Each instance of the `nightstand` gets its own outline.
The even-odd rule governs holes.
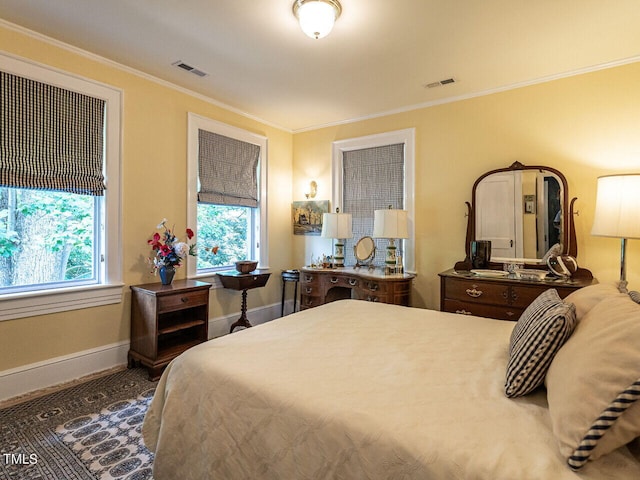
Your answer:
[[[128,356],[129,368],[138,362],[147,367],[150,379],[155,380],[159,378],[164,368],[172,360],[186,350],[208,339],[209,283],[190,280],[178,280],[169,285],[155,283],[132,286],[131,323],[131,344]]]

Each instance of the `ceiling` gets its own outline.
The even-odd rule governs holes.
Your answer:
[[[0,18],[133,68],[208,97],[242,113],[294,132],[468,97],[580,72],[606,65],[640,61],[640,0],[535,0],[341,0],[343,12],[329,36],[318,41],[303,35],[292,12],[292,0],[0,0]],[[202,78],[171,65],[179,60],[209,74]],[[454,77],[455,83],[428,89],[423,85]]]

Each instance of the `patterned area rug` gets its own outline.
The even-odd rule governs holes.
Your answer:
[[[138,368],[118,372],[0,410],[0,479],[78,480],[83,479],[116,480],[147,480],[152,478],[153,454],[147,450],[142,441],[141,432],[143,418],[155,390],[156,382],[148,381],[146,370]]]

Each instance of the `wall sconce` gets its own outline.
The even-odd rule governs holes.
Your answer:
[[[315,198],[317,193],[317,185],[316,181],[311,181],[309,185],[309,191],[305,194],[306,199]]]

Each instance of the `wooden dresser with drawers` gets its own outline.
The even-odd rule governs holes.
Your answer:
[[[509,277],[483,277],[467,271],[456,271],[451,269],[439,274],[441,281],[441,291],[440,310],[448,312],[500,319],[517,321],[528,305],[544,291],[550,288],[555,288],[562,299],[574,291],[597,282],[594,278],[585,279],[552,279],[539,281],[518,279]]]
[[[353,299],[409,306],[410,302],[412,280],[416,276],[412,274],[403,274],[385,275],[376,270],[365,268],[344,267],[332,269],[301,268],[300,273],[300,283],[301,291],[300,308],[304,309],[313,307],[341,299]]]

